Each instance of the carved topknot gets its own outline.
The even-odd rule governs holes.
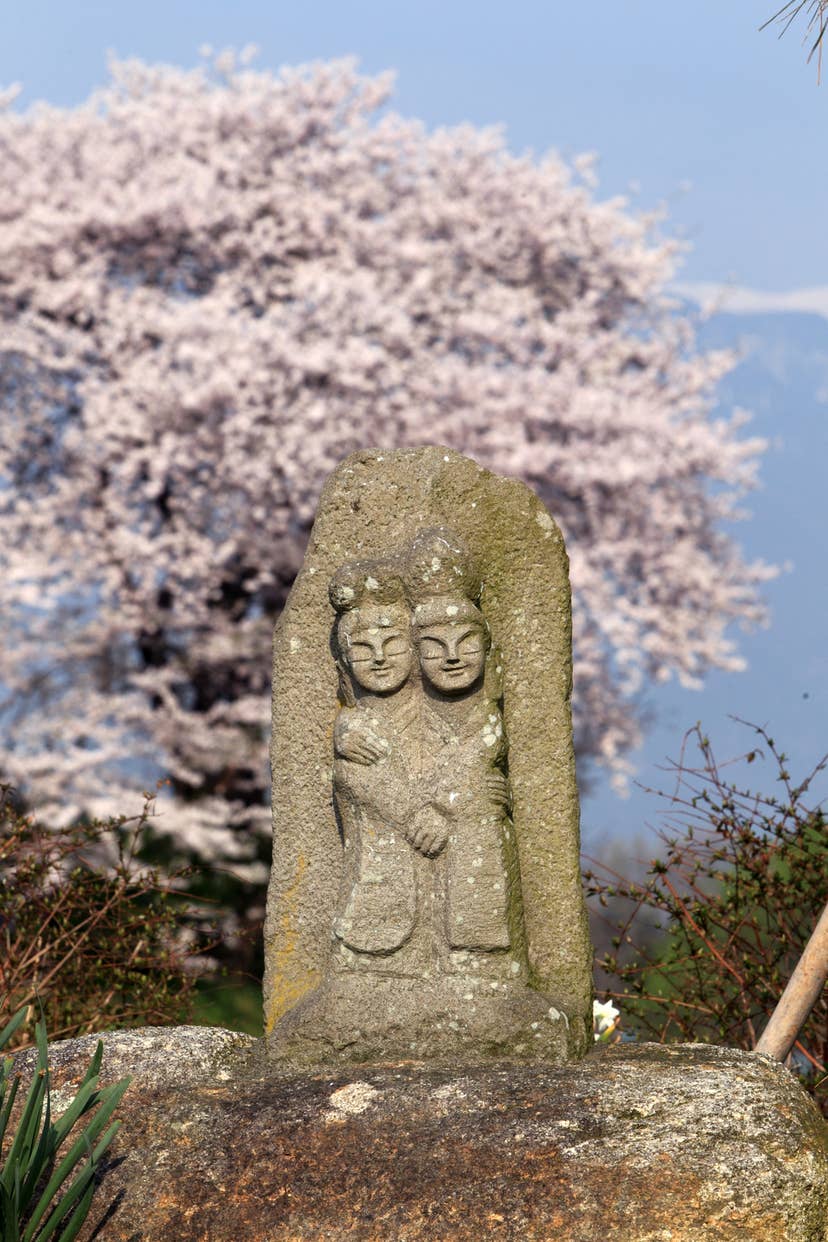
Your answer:
[[[331,604],[338,613],[343,614],[368,603],[385,604],[396,602],[404,598],[404,585],[397,560],[391,557],[367,561],[349,561],[341,567],[330,581],[328,593]]]
[[[405,572],[406,592],[410,602],[415,605],[434,597],[462,596],[475,602],[479,597],[481,587],[480,579],[472,558],[456,534],[444,526],[422,530],[413,539],[406,559]]]

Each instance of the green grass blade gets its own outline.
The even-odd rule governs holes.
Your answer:
[[[103,1044],[101,1040],[98,1040],[97,1046],[81,1085],[84,1086],[98,1076],[101,1067],[103,1055]]]
[[[42,1020],[37,1023],[35,1032],[39,1063],[45,1067],[45,1108],[37,1144],[24,1165],[25,1174],[22,1185],[22,1203],[28,1205],[40,1180],[55,1154],[56,1148],[53,1128],[51,1122],[51,1092],[50,1073],[48,1067],[48,1046],[45,1025]]]
[[[19,1028],[25,1021],[28,1010],[25,1007],[12,1017],[12,1018],[0,1032],[0,1049],[6,1046],[13,1037]]]
[[[57,1242],[72,1242],[77,1235],[88,1214],[95,1188],[94,1178],[92,1179],[86,1192],[77,1206],[65,1228],[61,1233]]]
[[[94,1172],[93,1167],[93,1175],[88,1188],[69,1221],[56,1242],[73,1242],[86,1218],[95,1189]],[[98,1161],[121,1126],[121,1122],[115,1122],[105,1134],[93,1153],[93,1166],[97,1166]]]
[[[20,1076],[15,1076],[12,1081],[7,1098],[0,1112],[0,1145],[3,1144],[10,1114],[15,1100],[20,1083]]]
[[[43,1100],[48,1091],[49,1084],[48,1063],[48,1053],[44,1025],[39,1021],[35,1030],[37,1050],[37,1069],[29,1089],[21,1118],[7,1156],[6,1167],[28,1169],[40,1129],[43,1110]]]
[[[61,1196],[37,1236],[37,1242],[47,1242],[61,1224],[78,1199],[84,1196],[91,1184],[94,1188],[94,1168],[91,1145],[86,1148],[90,1159],[68,1188]],[[23,1241],[29,1236],[27,1231]]]
[[[56,1146],[59,1147],[79,1117],[91,1108],[98,1102],[99,1096],[96,1089],[97,1084],[93,1082],[87,1082],[79,1088],[68,1108],[54,1124]]]
[[[29,1159],[40,1124],[43,1100],[46,1084],[46,1071],[39,1068],[29,1088],[23,1112],[13,1140],[6,1158],[6,1168],[27,1167]]]
[[[95,1106],[98,1102],[100,1097],[96,1094],[98,1079],[103,1053],[103,1043],[99,1040],[93,1057],[75,1096],[67,1110],[55,1124],[57,1133],[57,1144],[58,1148],[79,1116]]]
[[[4,1185],[0,1184],[0,1237],[3,1242],[19,1242],[19,1214],[16,1208],[13,1195]]]
[[[127,1078],[105,1090],[102,1105],[84,1132],[78,1136],[54,1171],[33,1212],[24,1235],[24,1242],[31,1242],[38,1224],[45,1214],[55,1194],[71,1173],[84,1154],[91,1151],[91,1146],[118,1105],[131,1080]],[[106,1149],[121,1123],[116,1123],[110,1129],[92,1153],[92,1157],[96,1162]]]

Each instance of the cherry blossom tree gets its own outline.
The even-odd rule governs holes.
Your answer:
[[[532,484],[556,513],[569,544],[575,605],[575,704],[579,752],[620,772],[639,735],[638,698],[650,679],[697,683],[707,669],[741,664],[727,627],[761,619],[757,587],[770,570],[745,561],[724,527],[754,479],[762,443],[741,433],[742,415],[715,416],[715,385],[732,360],[694,352],[691,327],[664,293],[676,256],[622,201],[596,201],[589,168],[511,155],[500,133],[465,127],[431,133],[386,111],[389,77],[366,78],[344,61],[268,74],[225,56],[192,72],[131,62],[114,64],[110,84],[77,110],[0,111],[0,393],[0,568],[4,620],[0,664],[2,771],[55,819],[128,808],[158,775],[170,778],[162,823],[184,848],[255,871],[255,841],[267,833],[267,747],[271,627],[299,561],[322,480],[355,447],[444,443]]]

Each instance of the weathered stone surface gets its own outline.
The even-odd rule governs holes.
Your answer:
[[[116,1242],[268,1242],[352,1239],[405,1241],[458,1239],[654,1242],[821,1242],[828,1234],[828,1154],[825,1123],[784,1066],[753,1054],[705,1046],[615,1046],[567,1067],[497,1063],[467,1069],[389,1065],[278,1077],[259,1071],[254,1041],[226,1032],[184,1028],[106,1034],[104,1076],[133,1072],[134,1081],[121,1106],[123,1120],[83,1238]],[[57,1085],[79,1080],[90,1051],[90,1039],[53,1045],[51,1057]]]
[[[570,723],[571,637],[567,560],[558,528],[535,495],[520,482],[496,477],[448,449],[427,448],[394,452],[365,451],[348,458],[325,485],[304,565],[277,627],[274,644],[273,761],[274,853],[265,937],[265,1023],[274,1056],[300,1063],[461,1054],[466,1059],[503,1055],[561,1061],[586,1052],[591,1036],[591,958],[578,864],[578,806]],[[382,624],[398,646],[376,685],[349,660],[350,643],[369,653]],[[472,631],[468,679],[459,667],[442,674],[432,652],[458,635],[460,617]],[[395,807],[399,824],[371,838],[370,883],[362,881],[353,848],[360,817],[393,824]],[[487,807],[485,790],[507,770],[512,800],[511,821]],[[413,775],[438,791],[408,817],[404,810]],[[421,666],[412,674],[408,643],[412,634]],[[332,599],[341,617],[336,630],[327,588],[336,575]],[[436,531],[439,545],[418,565]],[[478,734],[494,746],[481,756]],[[467,830],[457,809],[467,800]],[[472,895],[491,891],[488,905]]]

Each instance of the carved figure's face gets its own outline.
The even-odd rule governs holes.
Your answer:
[[[374,693],[386,694],[396,691],[407,681],[412,671],[413,657],[408,609],[397,605],[371,605],[346,615],[348,624],[340,626],[339,641],[343,657],[355,681],[364,689]]]
[[[487,653],[487,642],[483,627],[471,621],[426,624],[420,631],[418,637],[418,651],[424,678],[441,693],[457,693],[474,685],[482,677]]]

